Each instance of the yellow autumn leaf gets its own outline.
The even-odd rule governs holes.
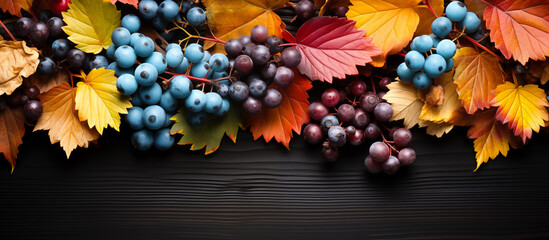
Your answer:
[[[40,61],[39,60],[39,53],[37,49],[33,47],[31,48],[27,47],[25,41],[11,41],[1,40],[0,45],[0,95],[6,94],[9,95],[17,88],[21,85],[23,81],[22,77],[28,77],[34,73],[35,73]]]
[[[117,78],[112,70],[102,68],[100,69],[94,69],[86,76],[82,71],[82,81],[78,82],[75,101],[80,121],[87,121],[90,128],[95,127],[98,132],[102,134],[105,127],[110,126],[119,132],[120,118],[120,114],[127,114],[127,109],[132,107],[128,97],[124,96],[117,90],[116,85]]]
[[[426,127],[426,133],[430,135],[435,136],[440,139],[444,134],[448,133],[453,129],[454,125],[455,124],[445,122],[437,123],[429,121],[426,121],[420,120],[418,125],[420,126],[418,127]]]
[[[549,102],[547,101],[545,92],[536,85],[532,84],[521,86],[517,86],[510,82],[506,82],[506,83],[499,85],[495,90],[491,105],[497,107],[496,118],[504,124],[508,122],[509,128],[513,129],[516,136],[520,135],[524,143],[525,141],[532,136],[532,131],[538,132],[542,126],[546,126],[544,122],[549,120],[549,114],[547,111],[546,107],[549,107]]]
[[[275,35],[280,38],[282,37],[282,32],[285,28],[285,25],[273,9],[281,7],[288,3],[288,0],[249,0],[245,1],[239,0],[203,0],[202,2],[206,8],[207,17],[208,23],[214,35],[218,38],[226,41],[232,38],[237,38],[243,35],[249,35],[253,27],[258,24],[266,27],[270,35]],[[224,46],[207,41],[204,47],[213,53],[224,52]]]
[[[75,109],[75,102],[76,90],[67,83],[65,82],[40,95],[39,98],[43,106],[43,112],[40,118],[39,118],[33,131],[42,130],[49,130],[50,140],[52,144],[59,142],[61,146],[69,159],[72,150],[79,146],[87,148],[89,143],[99,138],[99,133],[94,129],[89,128],[86,122],[80,121],[77,113]]]
[[[506,156],[509,149],[510,131],[507,127],[500,122],[496,120],[495,111],[496,110],[493,109],[473,115],[472,126],[468,132],[469,138],[475,139],[474,144],[474,149],[476,153],[477,166],[475,171],[479,168],[482,163],[486,163],[490,159],[495,159],[500,153],[504,156]]]
[[[458,98],[458,95],[456,90],[457,86],[452,79],[453,74],[454,76],[454,71],[451,71],[446,73],[435,79],[434,78],[434,83],[440,85],[444,88],[444,104],[437,106],[433,106],[426,103],[423,107],[421,113],[419,117],[421,120],[434,122],[438,123],[443,122],[450,122],[454,114],[461,106],[461,102]]]
[[[418,26],[420,18],[416,10],[419,8],[425,8],[425,5],[418,5],[422,0],[351,0],[352,5],[346,15],[348,19],[356,20],[355,26],[359,29],[366,31],[366,36],[370,37],[376,46],[384,51],[381,55],[374,58],[372,65],[376,67],[380,67],[384,65],[386,56],[400,52],[411,41]]]
[[[455,70],[454,81],[457,85],[458,96],[459,96],[466,111],[471,114],[480,109],[489,108],[492,95],[492,90],[505,81],[503,69],[502,69],[498,59],[494,56],[486,52],[479,53],[478,51],[470,47],[464,47],[458,49],[454,57],[455,63]]]
[[[420,122],[419,117],[424,103],[419,97],[418,99],[417,90],[412,84],[403,82],[397,79],[398,80],[393,82],[388,85],[389,90],[383,97],[386,101],[392,105],[393,109],[393,116],[391,121],[404,120],[404,126],[407,128],[411,128]]]
[[[67,35],[69,40],[76,44],[76,47],[84,52],[98,54],[104,49],[107,49],[112,43],[111,37],[112,31],[120,26],[121,13],[117,10],[115,5],[113,5],[109,2],[104,2],[101,0],[72,0],[67,11],[62,13],[63,17],[63,21],[68,25],[62,28]]]

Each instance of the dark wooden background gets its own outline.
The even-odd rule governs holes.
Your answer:
[[[118,135],[111,131],[99,141],[100,148],[76,150],[68,161],[58,145],[50,145],[46,133],[34,133],[25,137],[15,172],[10,176],[10,166],[2,160],[0,167],[0,239],[220,239],[442,239],[549,239],[549,135],[537,135],[525,149],[512,151],[508,157],[489,162],[476,173],[471,140],[466,139],[464,129],[459,129],[441,140],[426,135],[420,130],[414,131],[413,147],[418,151],[418,160],[414,165],[392,177],[367,175],[362,166],[365,150],[347,151],[339,162],[329,165],[322,163],[318,147],[307,146],[301,139],[293,140],[291,152],[276,143],[253,142],[250,135],[241,131],[236,145],[226,140],[217,152],[206,157],[183,146],[178,146],[168,153],[152,152],[142,153],[132,150],[127,129]]]

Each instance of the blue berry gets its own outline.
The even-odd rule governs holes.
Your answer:
[[[219,53],[215,53],[217,54],[212,55],[210,59],[209,60],[210,66],[214,72],[221,72],[225,71],[228,67],[229,65],[229,61],[227,57],[223,54]]]
[[[431,84],[431,78],[427,76],[427,74],[420,72],[421,73],[417,73],[414,77],[413,82],[416,88],[422,90],[429,88]]]
[[[151,38],[144,36],[135,40],[134,47],[135,53],[140,57],[146,58],[151,56],[153,53],[155,48],[155,44]]]
[[[154,134],[154,145],[157,150],[163,151],[168,150],[173,146],[174,142],[174,138],[175,137],[170,134],[170,129],[168,128],[164,128],[159,130]]]
[[[188,112],[188,121],[191,126],[199,126],[203,124],[206,121],[207,115],[205,112],[199,111],[201,112]]]
[[[166,114],[163,108],[157,105],[151,105],[144,109],[143,116],[143,120],[145,127],[146,127],[151,130],[157,130],[163,127],[165,123],[166,119]]]
[[[162,31],[168,24],[169,23],[160,16],[157,16],[153,18],[152,23],[154,29],[158,31]]]
[[[119,92],[125,95],[130,95],[134,94],[137,90],[138,86],[137,82],[132,74],[123,74],[117,79],[116,86]]]
[[[206,101],[205,95],[201,90],[194,89],[191,93],[187,98],[185,102],[185,105],[188,110],[192,112],[198,112],[202,111],[205,107]]]
[[[150,56],[144,61],[147,63],[149,63],[153,65],[157,70],[158,74],[164,73],[163,72],[166,70],[167,66],[167,62],[163,54],[159,52],[153,52],[151,56]]]
[[[141,99],[138,93],[137,91],[137,93],[133,95],[131,101],[130,99],[130,103],[133,105],[131,106],[143,106],[145,105]]]
[[[248,86],[244,83],[240,81],[236,81],[231,84],[229,88],[229,95],[231,98],[232,99],[236,101],[241,101],[245,100],[248,96],[249,94],[249,90]]]
[[[397,68],[397,74],[400,80],[406,82],[411,82],[415,74],[415,71],[410,70],[406,65],[406,63],[402,62]]]
[[[184,56],[182,51],[178,49],[174,48],[175,49],[171,49],[166,52],[166,57],[167,65],[171,67],[176,67],[180,65],[183,60]]]
[[[153,139],[153,134],[150,130],[146,129],[143,129],[133,133],[131,138],[132,144],[137,150],[141,151],[145,151],[149,149],[150,149],[153,144],[154,138]],[[147,2],[149,1],[144,1]]]
[[[454,22],[459,22],[463,20],[465,18],[467,11],[465,4],[459,1],[454,1],[450,3],[449,3],[446,8],[445,10],[447,18]]]
[[[142,18],[149,20],[154,18],[157,14],[158,4],[154,1],[141,1],[138,6],[139,8],[139,12]]]
[[[429,37],[431,37],[433,43],[432,48],[436,48],[438,44],[442,39],[438,37],[434,34],[430,34]]]
[[[205,112],[210,113],[212,114],[218,112],[222,105],[222,98],[218,93],[210,92],[205,94],[206,104],[204,110]]]
[[[172,119],[171,121],[170,119],[176,114],[172,113],[166,113],[166,121],[163,127],[168,128],[166,127],[170,127],[173,123]]]
[[[109,64],[107,58],[102,55],[94,55],[90,58],[92,59],[88,59],[88,65],[87,63],[88,70],[103,68],[107,68]]]
[[[229,112],[230,108],[230,101],[228,99],[224,98],[223,98],[221,108],[214,114],[218,116],[223,116],[227,114]]]
[[[192,43],[187,46],[185,50],[185,57],[192,63],[198,63],[201,61],[204,56],[204,50],[202,46],[198,44],[194,43]]]
[[[471,12],[467,12],[467,13],[464,19],[460,22],[459,21],[459,25],[465,28],[465,33],[471,34],[476,32],[479,28],[481,23],[481,21],[475,13]]]
[[[206,18],[206,14],[205,14],[204,10],[199,7],[192,7],[187,13],[186,18],[188,22],[191,26],[196,26],[194,27],[201,25],[205,22]]]
[[[138,31],[140,29],[141,23],[139,17],[133,14],[127,14],[122,18],[121,23],[122,27],[127,28],[130,33],[134,33]]]
[[[60,59],[62,59],[66,57],[71,48],[69,41],[66,39],[56,39],[52,44],[52,49],[54,56]]]
[[[263,97],[265,94],[267,89],[267,85],[265,81],[258,79],[254,79],[249,82],[249,87],[250,95],[257,98]]]
[[[173,48],[178,49],[180,51],[182,51],[182,49],[180,45],[176,43],[171,43],[169,44],[168,44],[165,50],[167,52]]]
[[[227,77],[229,76],[227,72],[223,71],[224,72],[214,72],[212,76],[212,79],[217,79]],[[220,82],[217,83],[220,84]]]
[[[328,138],[330,141],[330,143],[336,146],[343,146],[346,142],[346,134],[344,129],[343,128],[343,127],[337,125],[329,128],[328,133]]]
[[[406,66],[412,71],[419,71],[424,67],[425,59],[423,55],[417,51],[412,50],[406,54],[405,59]]]
[[[451,31],[452,29],[452,24],[450,20],[448,18],[444,17],[439,17],[433,21],[431,25],[431,29],[434,34],[439,37],[442,38],[446,37]]]
[[[115,60],[118,66],[122,68],[128,68],[132,67],[137,59],[134,49],[127,45],[123,45],[119,47],[118,47],[115,52]]]
[[[201,63],[194,64],[191,68],[190,75],[199,78],[209,78],[213,75],[213,71],[210,68],[209,64],[206,62],[199,62]]]
[[[470,36],[473,39],[477,41],[479,41],[485,37],[485,34],[484,29],[479,27],[479,29],[474,33]]]
[[[440,55],[446,59],[450,59],[451,58],[455,55],[456,51],[456,46],[454,42],[448,39],[443,39],[445,40],[441,40],[437,46],[436,51],[436,53]]]
[[[170,31],[168,32],[162,31],[160,35],[164,40],[168,41],[172,41],[172,40],[174,37],[174,31]]]
[[[204,51],[204,55],[202,59],[200,60],[203,61],[208,62],[212,55],[211,54],[209,51]]]
[[[117,47],[124,45],[129,45],[130,43],[131,38],[131,34],[127,29],[123,27],[119,27],[113,31],[111,37],[113,44]]]
[[[447,64],[446,67],[445,72],[449,72],[453,69],[454,63],[453,58],[452,60],[451,58],[447,60]]]
[[[158,73],[156,69],[152,64],[148,63],[143,63],[139,65],[138,65],[136,69],[135,70],[134,75],[139,85],[145,86],[149,86],[153,85],[156,81],[158,76]]]
[[[173,97],[169,91],[167,91],[162,94],[160,102],[160,106],[167,112],[173,112],[177,110],[178,106],[178,100]]]
[[[37,71],[43,74],[51,74],[55,71],[56,65],[56,64],[52,59],[48,57],[43,57],[45,58],[42,58],[38,66]]]
[[[168,89],[168,90],[172,95],[174,97],[178,99],[183,99],[188,97],[191,93],[193,87],[192,83],[187,77],[183,76],[176,76],[170,81],[170,85]]]
[[[162,95],[162,89],[158,83],[155,83],[151,86],[141,86],[138,93],[141,99],[145,104],[150,105],[158,104],[160,102]]]
[[[135,44],[139,38],[144,37],[146,36],[141,33],[139,33],[135,32],[137,33],[132,33],[130,37],[130,46],[134,47],[135,49]]]
[[[143,118],[143,110],[141,107],[133,106],[132,108],[128,109],[128,113],[126,117],[126,121],[130,128],[134,130],[139,130],[143,128],[144,127]]]
[[[333,126],[338,126],[339,124],[339,122],[338,118],[334,115],[326,115],[326,116],[322,118],[320,124],[322,128],[326,131],[327,131]]]
[[[134,69],[132,68],[121,68],[115,63],[117,62],[111,62],[113,63],[109,64],[108,69],[114,70],[115,71],[115,75],[119,77],[125,74],[129,74],[133,75],[134,73]]]
[[[176,18],[179,12],[179,8],[178,4],[173,1],[169,0],[164,0],[159,6],[158,12],[160,16],[162,16],[166,21],[170,21]]]
[[[446,61],[441,55],[437,54],[432,54],[426,59],[425,64],[424,70],[427,75],[432,78],[435,78],[441,75],[445,72],[447,64]],[[415,78],[414,81],[415,83]]]
[[[111,44],[108,48],[106,52],[107,57],[112,60],[113,58],[114,60],[114,55],[116,48],[114,45],[115,44]]]
[[[176,67],[175,67],[174,71],[179,74],[185,74],[187,69],[188,68],[190,64],[187,58],[183,57],[183,59],[181,63]]]
[[[420,35],[422,36],[415,37],[412,43],[413,44],[415,49],[412,49],[422,53],[427,52],[432,48],[433,44],[433,40],[430,36],[426,35]]]
[[[224,97],[227,97],[229,94],[229,86],[227,85],[219,85],[219,89],[218,87],[217,92],[220,96]]]

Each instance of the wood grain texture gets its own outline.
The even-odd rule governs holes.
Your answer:
[[[524,150],[512,152],[509,157],[490,162],[476,173],[471,172],[475,166],[471,140],[464,139],[465,130],[458,130],[440,141],[415,130],[413,146],[418,152],[418,162],[392,177],[368,175],[363,171],[362,163],[365,153],[362,148],[347,152],[339,163],[328,165],[321,163],[318,147],[309,147],[299,139],[292,142],[290,153],[276,143],[253,142],[249,134],[241,132],[237,145],[225,140],[220,149],[211,156],[204,157],[180,145],[168,153],[138,153],[131,149],[128,129],[123,129],[122,136],[110,132],[99,141],[99,149],[77,150],[70,160],[64,160],[64,155],[58,146],[49,146],[46,134],[35,134],[26,137],[14,175],[9,175],[9,164],[0,164],[0,235],[2,239],[196,239],[489,239],[549,238],[549,206],[549,178],[546,174],[549,136],[537,135]]]

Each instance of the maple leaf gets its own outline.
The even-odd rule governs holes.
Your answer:
[[[420,5],[414,9],[419,16],[419,21],[416,32],[415,32],[414,36],[427,35],[432,34],[431,25],[435,19],[435,17],[429,9],[424,5]],[[438,16],[442,16],[444,9],[444,0],[429,0],[430,5],[434,11]]]
[[[505,125],[496,120],[496,110],[492,109],[474,115],[472,122],[472,127],[469,129],[468,134],[469,138],[474,139],[474,149],[476,153],[477,166],[475,171],[479,168],[482,163],[486,163],[490,159],[495,159],[500,153],[504,156],[506,156],[509,149],[510,131]]]
[[[21,12],[21,10],[26,10],[24,11],[30,12],[30,8],[32,7],[33,0],[4,0],[0,1],[0,9],[2,9],[5,13],[6,11],[13,15],[20,17],[22,17]]]
[[[28,77],[34,73],[35,73],[39,63],[39,51],[35,48],[29,48],[24,41],[11,41],[1,40],[0,43],[0,65],[0,95],[6,94],[8,95],[21,85],[23,81],[22,77]]]
[[[296,42],[296,47],[301,54],[302,59],[298,67],[299,71],[313,80],[317,80],[326,81],[331,83],[333,77],[342,79],[347,74],[352,75],[359,74],[356,65],[364,65],[372,61],[372,56],[378,55],[382,52],[371,43],[371,39],[364,37],[364,31],[357,30],[354,26],[355,21],[334,17],[316,17],[309,20],[299,28],[295,38]]]
[[[319,12],[319,16],[323,16],[329,11],[333,9],[335,9],[339,7],[347,6],[351,5],[350,0],[328,0],[326,1],[318,1],[321,2],[325,2],[322,4],[320,4],[320,6],[317,6],[316,1],[315,3],[316,8],[321,6],[321,7]]]
[[[138,2],[140,1],[136,0],[110,0],[110,1],[112,4],[116,4],[116,2],[120,2],[126,4],[127,4],[134,6],[137,10],[138,6]],[[103,1],[107,1],[109,0],[105,0]]]
[[[508,60],[512,57],[524,65],[530,58],[534,60],[544,60],[545,56],[549,56],[549,44],[547,40],[549,39],[549,2],[545,0],[486,0],[490,4],[484,11],[484,18],[488,29],[490,29],[490,39]]]
[[[226,134],[235,144],[239,127],[243,127],[242,123],[241,108],[236,104],[231,103],[231,108],[227,115],[221,117],[215,116],[209,116],[203,124],[199,126],[191,126],[187,120],[187,110],[183,108],[179,110],[177,114],[170,119],[175,122],[170,131],[172,135],[177,133],[183,135],[178,143],[180,145],[185,145],[192,144],[190,150],[199,150],[205,148],[205,155],[211,154],[219,148],[222,139]]]
[[[436,122],[420,120],[418,126],[424,128],[422,127],[426,127],[426,133],[430,135],[435,136],[440,139],[444,134],[448,133],[453,129],[454,125],[454,124],[446,122],[434,123]]]
[[[547,111],[546,107],[549,107],[549,102],[547,101],[545,92],[536,85],[530,84],[522,86],[517,86],[510,82],[506,82],[506,83],[499,85],[495,90],[491,105],[498,107],[496,114],[496,118],[504,124],[508,123],[509,127],[514,130],[514,134],[521,137],[524,143],[529,137],[530,139],[533,131],[538,132],[541,126],[545,126],[544,121],[549,121],[549,114]]]
[[[75,109],[75,105],[76,89],[72,88],[68,83],[65,82],[60,85],[51,89],[43,94],[40,94],[39,98],[43,106],[43,112],[41,116],[38,120],[33,131],[42,130],[49,130],[50,140],[52,144],[59,142],[69,159],[72,151],[78,146],[87,148],[89,143],[99,138],[99,133],[94,129],[90,129],[86,122],[80,121],[77,113]]]
[[[249,0],[245,1],[239,0],[203,0],[202,2],[206,8],[208,23],[214,35],[218,38],[225,41],[233,38],[237,38],[243,35],[249,35],[253,27],[258,24],[266,27],[270,35],[275,35],[280,38],[282,37],[282,32],[285,28],[285,25],[277,14],[273,10],[285,5],[290,0]],[[224,52],[224,46],[210,42],[206,42],[204,46],[207,49],[215,47],[209,51],[213,53]]]
[[[34,74],[32,75],[24,81],[24,85],[28,87],[30,87],[35,86],[39,88],[40,92],[41,93],[46,92],[52,88],[59,85],[64,82],[68,82],[70,78],[69,74],[65,71],[57,71],[57,72],[48,76],[46,76],[38,74]]]
[[[15,166],[15,162],[18,152],[18,146],[23,143],[22,138],[25,132],[25,126],[24,128],[25,118],[22,108],[17,108],[13,109],[7,106],[2,110],[0,112],[0,151],[4,156],[9,163],[11,164],[12,168],[11,172],[13,172]]]
[[[492,97],[492,90],[505,81],[503,70],[496,57],[486,52],[479,53],[474,48],[468,47],[464,47],[458,49],[454,58],[455,62],[455,71],[454,80],[457,85],[457,89],[459,96],[466,111],[471,114],[480,109],[489,108]]]
[[[356,21],[356,27],[361,30],[366,30],[366,36],[372,37],[372,43],[383,50],[382,54],[374,58],[374,60],[371,64],[376,67],[380,67],[384,65],[386,56],[400,52],[411,40],[418,26],[420,18],[416,10],[427,7],[424,5],[417,5],[422,0],[351,0],[352,5],[346,15],[348,18]]]
[[[282,102],[277,108],[268,108],[264,107],[260,113],[253,115],[245,115],[244,121],[247,127],[250,127],[250,131],[256,141],[262,135],[267,143],[273,138],[278,142],[283,144],[289,150],[289,142],[293,136],[292,131],[300,134],[302,125],[309,122],[308,108],[309,106],[307,90],[312,88],[311,81],[294,69],[295,78],[292,84],[285,88],[281,88],[272,83],[270,88],[274,88],[281,92],[282,98]]]
[[[457,85],[453,82],[452,77],[455,71],[451,71],[446,73],[435,79],[433,83],[441,85],[444,89],[444,104],[437,106],[433,106],[426,103],[423,107],[421,113],[419,117],[422,120],[434,122],[438,123],[443,122],[450,122],[452,119],[456,111],[461,108],[461,101],[459,101],[457,91],[456,92]]]
[[[120,26],[121,13],[117,10],[115,6],[110,3],[97,0],[72,0],[67,11],[62,13],[63,20],[68,26],[61,27],[68,36],[68,39],[75,43],[77,48],[87,53],[99,54],[103,49],[107,49],[112,44],[111,35],[113,31]]]
[[[409,129],[420,123],[419,117],[421,113],[424,103],[418,96],[417,89],[411,84],[400,81],[397,77],[397,81],[392,82],[387,86],[389,90],[383,97],[386,101],[392,105],[393,109],[393,115],[390,121],[404,120],[404,126]]]
[[[82,81],[77,83],[77,88],[75,100],[76,108],[80,121],[87,121],[90,128],[95,127],[101,135],[105,127],[110,126],[119,132],[120,118],[120,114],[127,114],[127,109],[132,107],[128,97],[124,96],[117,90],[116,85],[117,77],[114,75],[115,71],[102,68],[98,69],[94,69],[86,76],[83,71],[81,74]]]

